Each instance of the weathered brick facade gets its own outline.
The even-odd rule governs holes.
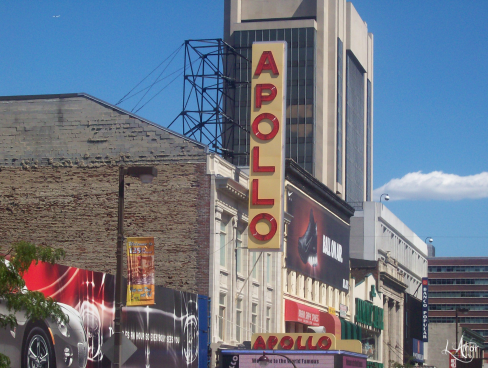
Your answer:
[[[158,177],[149,185],[143,185],[136,179],[126,178],[124,227],[125,236],[154,236],[156,241],[156,283],[167,287],[208,295],[208,273],[210,177],[206,173],[206,147],[86,95],[73,95],[6,97],[0,98],[0,244],[2,251],[17,240],[26,240],[38,244],[65,248],[67,255],[62,264],[115,274],[115,253],[117,229],[118,169],[119,165],[152,165],[158,168]]]

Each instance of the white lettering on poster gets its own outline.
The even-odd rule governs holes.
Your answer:
[[[446,348],[440,352],[443,354],[449,355],[452,358],[463,363],[470,363],[474,358],[478,356],[478,352],[479,346],[474,342],[464,342],[462,335],[457,348],[455,346],[451,351],[448,347],[449,344],[447,340],[446,344]]]
[[[331,239],[327,236],[323,234],[323,253],[328,256],[342,263],[343,263],[342,250],[342,245]]]

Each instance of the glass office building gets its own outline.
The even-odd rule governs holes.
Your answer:
[[[326,185],[339,196],[351,204],[371,200],[372,188],[373,78],[373,38],[352,4],[342,0],[330,0],[318,1],[300,0],[276,3],[256,0],[225,0],[225,41],[235,48],[245,58],[237,58],[234,77],[237,81],[234,100],[226,114],[243,128],[234,127],[226,139],[229,158],[236,166],[249,166],[250,87],[251,73],[251,43],[258,41],[286,41],[288,49],[286,112],[286,157],[291,159]]]
[[[313,174],[314,113],[315,57],[315,38],[316,30],[312,28],[295,28],[291,29],[276,29],[241,31],[233,32],[233,47],[241,54],[250,60],[252,43],[258,41],[286,41],[288,49],[287,61],[288,65],[287,71],[286,122],[286,157],[291,158],[307,171]],[[236,99],[234,109],[236,119],[244,126],[246,130],[235,128],[233,139],[233,149],[237,154],[233,163],[239,166],[247,166],[249,158],[245,153],[249,151],[249,129],[250,121],[249,117],[250,111],[250,85],[243,85],[236,92]],[[236,79],[242,81],[251,81],[251,64],[242,58],[236,65]]]

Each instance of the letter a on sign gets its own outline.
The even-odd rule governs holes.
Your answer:
[[[281,251],[283,243],[284,197],[284,162],[285,128],[286,66],[286,42],[257,42],[252,45],[252,70],[250,118],[251,127],[250,160],[250,177],[248,249],[259,251]]]

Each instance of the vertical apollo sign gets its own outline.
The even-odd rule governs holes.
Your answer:
[[[286,41],[276,42],[255,42],[252,47],[251,118],[250,166],[249,185],[250,189],[249,202],[249,214],[248,249],[258,251],[282,251],[283,241],[284,183],[285,108],[286,86]]]

